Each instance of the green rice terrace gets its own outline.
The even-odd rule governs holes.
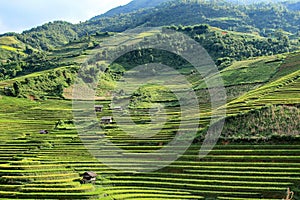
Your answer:
[[[170,2],[159,7],[130,9],[123,14],[117,10],[129,7],[118,7],[115,11],[121,14],[110,17],[100,16],[79,24],[56,21],[25,31],[21,34],[11,33],[0,35],[0,200],[23,199],[88,199],[119,200],[128,199],[153,200],[157,199],[202,200],[300,200],[300,53],[299,26],[300,12],[286,10],[283,4],[269,6],[269,4],[237,6],[215,1],[213,5],[205,1],[183,0]],[[171,47],[177,47],[178,53],[185,50],[185,41],[170,39],[168,33],[173,31],[186,36],[205,48],[211,60],[220,72],[227,97],[225,105],[213,108],[209,91],[220,86],[212,84],[208,89],[207,78],[213,83],[218,82],[218,74],[208,72],[205,80],[188,61],[174,53],[153,48],[137,48],[119,57],[112,63],[107,62],[128,46],[155,41],[160,46],[166,39]],[[164,79],[177,81],[175,71],[186,79],[196,98],[190,100],[182,84],[167,85],[159,84],[127,85],[124,73],[132,80],[139,73],[131,69],[142,64],[145,68],[145,74],[164,75]],[[88,110],[74,106],[74,102],[81,101],[88,104],[92,102],[76,98],[76,80],[82,67],[86,70],[82,80],[87,80],[95,91],[92,108],[92,119]],[[202,146],[208,130],[215,130],[222,121],[224,125],[221,133],[211,151]],[[162,26],[162,34],[158,34],[157,29],[146,30],[134,36],[134,31],[125,34],[121,33],[129,28],[153,26]],[[147,70],[152,63],[173,67],[174,71]],[[184,111],[180,104],[181,99],[188,103],[196,99],[198,112],[192,106]],[[160,151],[178,137],[182,144],[177,144],[173,151]],[[195,132],[188,148],[182,132]],[[128,101],[128,105],[119,107],[114,103],[118,101]],[[90,91],[82,88],[82,97],[88,96]],[[226,112],[222,120],[213,114]],[[86,174],[97,179],[90,181],[85,180]],[[128,96],[126,89],[133,88],[134,92]],[[77,112],[82,114],[78,122]],[[118,92],[120,96],[115,97],[113,92]],[[85,120],[86,124],[80,124],[80,120]],[[144,158],[137,161],[139,154]],[[203,158],[198,155],[208,153]],[[122,151],[114,152],[115,147]],[[168,86],[175,87],[173,92]],[[176,152],[183,149],[184,153]],[[97,86],[92,84],[97,81]]]
[[[119,160],[116,156],[108,166],[101,162],[101,155],[92,156],[84,144],[73,124],[72,100],[64,100],[49,96],[38,100],[3,96],[0,100],[0,199],[209,199],[232,200],[275,200],[286,198],[287,187],[295,193],[294,199],[300,199],[300,149],[299,124],[300,114],[299,110],[300,98],[300,52],[269,56],[237,62],[221,71],[228,97],[226,123],[218,143],[206,157],[199,159],[199,150],[201,146],[202,134],[206,129],[210,119],[210,107],[206,100],[206,93],[200,82],[196,91],[200,101],[200,125],[197,138],[184,154],[171,164],[155,172],[138,173],[139,169],[148,165],[156,165],[155,161],[143,163],[138,162],[134,165]],[[159,133],[147,139],[132,137],[119,130],[127,124],[104,124],[102,133],[114,144],[127,152],[126,154],[150,153],[160,149],[174,137],[180,123],[178,104],[170,102],[170,96],[155,96],[150,96],[150,103],[164,102],[168,105],[166,109],[168,121]],[[120,109],[121,117],[126,118],[130,117],[138,124],[146,123],[149,117],[147,110],[148,102],[136,102],[141,108],[129,115]],[[0,83],[3,90],[15,82],[35,80],[41,84],[37,77],[46,76],[39,72],[9,80],[5,80]],[[102,112],[97,113],[98,119],[112,115],[111,103],[108,99],[95,102],[104,106]],[[98,174],[95,184],[81,184],[81,174],[89,170]],[[68,75],[67,68],[54,69]],[[122,166],[123,171],[112,169],[114,165]],[[94,142],[92,138],[85,138],[84,143]],[[40,130],[48,130],[49,134],[40,134]],[[26,94],[26,84],[21,90]],[[157,165],[162,163],[158,158]]]

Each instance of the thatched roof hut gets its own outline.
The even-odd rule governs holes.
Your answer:
[[[109,124],[113,123],[113,117],[111,116],[106,116],[101,118],[101,123],[104,124]]]
[[[96,112],[102,112],[104,107],[103,105],[95,105],[94,107]]]

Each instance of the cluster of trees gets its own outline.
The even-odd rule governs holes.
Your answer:
[[[294,34],[298,34],[300,27],[300,13],[289,8],[294,4],[276,3],[243,5],[227,3],[223,1],[202,1],[188,0],[172,1],[161,4],[158,3],[166,1],[158,0],[152,4],[158,6],[154,8],[150,6],[145,9],[132,9],[131,12],[127,11],[121,15],[119,11],[114,14],[110,14],[97,17],[82,23],[76,24],[60,21],[51,22],[24,32],[21,34],[12,33],[4,34],[14,36],[24,43],[29,45],[34,48],[41,50],[50,50],[58,46],[63,45],[69,42],[88,35],[94,34],[98,31],[103,31],[120,32],[132,28],[143,26],[168,26],[173,24],[178,25],[183,25],[208,24],[223,29],[244,32],[257,32],[263,36],[269,36],[279,29]]]
[[[269,106],[271,107],[264,108],[260,110],[256,110],[249,112],[249,113],[227,118],[226,120],[226,124],[223,130],[222,137],[229,140],[235,137],[242,139],[253,138],[260,139],[269,140],[277,136],[289,136],[294,137],[299,135],[299,124],[298,120],[300,116],[300,112],[299,107],[287,106]]]
[[[222,29],[246,32],[257,32],[262,35],[273,34],[275,30],[280,29],[297,35],[300,28],[300,14],[297,10],[289,9],[293,4],[284,4],[277,3],[242,5],[227,3],[223,1],[199,1],[189,0],[171,1],[166,3],[158,4],[165,1],[160,0],[153,5],[159,5],[154,8],[150,6],[145,9],[134,9],[126,10],[119,15],[120,11],[114,12],[110,14],[98,16],[87,21],[77,24],[72,24],[67,22],[59,21],[52,22],[24,32],[21,34],[9,33],[5,35],[14,35],[21,41],[37,49],[48,50],[56,46],[62,45],[79,38],[87,35],[94,34],[98,31],[102,31],[121,32],[130,29],[142,26],[166,26],[174,24],[177,25],[192,25],[205,23]]]
[[[299,44],[295,39],[299,36],[300,22],[300,12],[289,9],[285,4],[277,4],[236,5],[219,1],[180,0],[161,4],[155,8],[142,9],[124,14],[97,18],[76,25],[60,21],[50,23],[25,31],[21,34],[11,33],[5,34],[5,36],[13,36],[26,45],[23,52],[25,56],[14,54],[5,62],[0,62],[0,81],[39,71],[75,64],[64,61],[82,55],[88,49],[96,47],[104,37],[111,36],[108,32],[98,32],[102,30],[117,32],[140,26],[163,26],[186,34],[198,41],[208,52],[220,68],[228,67],[234,60],[240,60],[252,57],[277,54],[292,51],[298,48]],[[147,63],[160,63],[180,69],[190,64],[175,54],[153,49],[141,49],[127,53],[115,62],[126,69]],[[122,70],[114,70],[106,72],[104,66],[102,76],[108,77],[104,85],[111,88],[110,82],[119,79]],[[108,60],[114,55],[123,50],[121,49],[115,51],[98,53],[88,65],[97,63],[97,60]],[[99,77],[91,76],[82,77],[92,82]],[[98,67],[94,68],[87,68],[92,75]],[[173,45],[181,46],[184,50],[184,45],[174,41]],[[156,42],[163,41],[163,38],[154,38]],[[234,31],[251,32],[248,34],[243,34]],[[211,28],[212,25],[223,29]]]
[[[15,81],[12,85],[5,87],[4,92],[7,96],[22,97],[33,97],[36,99],[44,98],[49,96],[62,97],[65,88],[71,86],[74,82],[78,69],[79,68],[73,67],[69,67],[69,68],[52,71],[43,74],[38,76],[25,78],[24,80]]]
[[[188,35],[193,38],[203,46],[214,60],[217,66],[224,68],[230,65],[233,61],[242,60],[253,57],[278,54],[296,50],[298,47],[292,44],[290,40],[286,35],[282,34],[277,37],[271,38],[260,37],[253,34],[243,34],[231,31],[225,31],[213,28],[206,24],[190,26],[170,26],[166,28],[181,32]],[[181,58],[177,55],[169,52],[156,49],[144,49],[141,47],[136,47],[136,50],[130,52],[114,61],[127,69],[127,70],[136,66],[151,63],[161,63],[175,68],[176,69],[180,69],[188,65],[187,61]],[[97,62],[97,60],[110,60],[124,50],[122,46],[118,49],[107,52],[98,53],[92,62]],[[186,49],[185,44],[181,44],[179,40],[177,40],[170,43],[169,46],[172,47],[175,45],[173,49]],[[152,44],[157,43],[159,47],[161,41],[166,41],[162,38],[168,36],[163,34],[149,39],[152,40]]]
[[[170,1],[171,0],[133,0],[128,4],[124,6],[120,6],[111,10],[104,14],[97,16],[94,17],[90,20],[97,20],[106,17],[110,17],[121,14],[128,13],[138,10],[142,9],[151,8],[159,5],[160,4]]]
[[[277,28],[295,34],[299,31],[300,19],[300,13],[289,8],[292,4],[276,3],[266,3],[246,5],[233,4],[222,1],[206,1],[184,0],[178,1],[171,1],[167,3],[161,4],[157,7],[140,10],[136,10],[129,13],[105,17],[95,18],[80,25],[82,26],[88,27],[88,32],[94,31],[98,28],[104,30],[117,32],[140,26],[163,26],[175,24],[176,25],[192,25],[206,23],[212,26],[218,27],[223,29],[247,32],[257,32],[261,34],[272,34]]]
[[[119,15],[117,14],[93,18],[93,19],[82,23],[76,24],[60,21],[51,22],[24,32],[22,34],[10,33],[5,34],[5,36],[14,36],[29,47],[39,50],[46,51],[54,49],[55,47],[62,46],[70,42],[89,35],[95,34],[99,31],[105,31],[120,32],[125,30],[142,26],[160,26],[181,25],[186,26],[200,24],[206,24],[226,30],[255,33],[265,37],[277,38],[278,30],[287,37],[291,35],[299,36],[300,24],[300,13],[289,8],[290,4],[259,4],[243,5],[227,3],[223,1],[207,1],[181,0],[179,1],[172,1],[162,4],[156,3],[157,7],[144,9],[134,10]],[[29,52],[33,50],[26,48]],[[259,55],[258,51],[256,54]]]
[[[231,64],[232,61],[237,60],[241,60],[253,57],[278,54],[293,51],[299,48],[297,46],[292,44],[288,36],[283,33],[278,33],[277,37],[268,37],[270,38],[259,37],[255,35],[247,34],[241,34],[236,32],[228,31],[216,30],[212,29],[209,25],[197,25],[195,26],[177,26],[179,27],[174,26],[168,27],[171,29],[182,32],[189,35],[201,44],[209,53],[215,61],[217,65],[222,68],[226,67]]]
[[[50,50],[57,46],[63,45],[68,43],[68,42],[78,38],[79,36],[76,29],[75,29],[73,24],[67,22],[57,21],[55,22],[51,22],[30,30],[28,31],[24,31],[23,34],[17,36],[17,38],[27,44],[31,45],[32,47],[37,48],[43,50]]]
[[[21,34],[13,33],[8,33],[3,35],[6,36],[14,36],[19,40],[28,45],[39,50],[42,50],[47,51],[52,49],[55,47],[66,44],[70,41],[74,40],[81,36],[79,31],[78,30],[75,25],[67,22],[59,21],[54,21],[56,22],[51,22],[35,28],[25,31]]]
[[[82,37],[65,45],[61,47],[57,47],[56,49],[47,51],[41,50],[34,48],[27,43],[25,47],[22,56],[15,54],[12,51],[6,60],[4,56],[3,58],[6,62],[0,62],[0,80],[4,80],[9,79],[28,74],[45,70],[52,69],[64,66],[77,65],[76,61],[70,61],[69,57],[70,58],[74,58],[79,56],[84,55],[86,50],[95,48],[101,43],[102,38],[111,36],[109,33],[104,33],[98,32],[93,35]],[[2,55],[0,50],[0,57]]]
[[[70,63],[63,62],[58,58],[50,58],[45,52],[41,51],[38,52],[35,52],[30,55],[29,56],[4,63],[0,63],[0,80],[4,80],[14,78],[19,76],[41,71],[55,68],[63,66],[67,66],[75,63],[69,62]]]

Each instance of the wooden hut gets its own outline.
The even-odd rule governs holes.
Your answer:
[[[94,107],[96,112],[102,112],[104,107],[103,105],[95,105]]]
[[[92,172],[85,172],[82,176],[81,184],[82,182],[83,184],[90,183],[95,183],[96,179],[96,178],[98,175],[96,173]]]
[[[111,116],[106,116],[101,118],[101,123],[104,124],[109,124],[113,123],[113,117]]]

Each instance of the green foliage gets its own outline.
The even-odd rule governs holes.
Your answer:
[[[45,50],[49,50],[54,48],[54,47],[66,44],[70,41],[72,41],[78,38],[78,34],[76,30],[72,24],[70,23],[59,21],[54,21],[56,22],[51,22],[24,32],[21,34],[17,34],[16,37],[21,41],[37,49]]]
[[[221,75],[224,81],[225,86],[244,84],[263,83],[264,83],[270,80],[275,73],[276,73],[282,62],[283,61],[277,61],[269,63],[268,62],[267,64],[265,60],[260,61],[259,59],[259,61],[255,61],[247,66],[243,67],[242,65],[239,69],[228,69],[221,72]]]
[[[143,85],[145,86],[139,88],[132,94],[129,107],[132,108],[142,108],[140,109],[147,108],[152,108],[154,103],[161,102],[168,102],[177,101],[177,99],[175,95],[166,87],[158,85],[153,85],[147,84],[149,85]]]
[[[97,90],[97,95],[100,96],[110,96],[112,91],[114,91],[116,84],[114,79],[114,75],[113,75],[110,73],[100,73],[98,85]]]
[[[38,51],[34,49],[30,46],[26,45],[24,49],[24,56],[11,58],[6,62],[0,62],[0,80],[5,80],[17,77],[26,75],[32,73],[46,70],[51,69],[77,64],[79,65],[83,63],[85,57],[89,56],[90,49],[93,49],[101,43],[102,39],[111,36],[107,33],[98,33],[94,35],[87,37],[83,37],[75,41],[73,41],[65,45],[56,47],[56,49],[49,51]]]
[[[12,36],[3,36],[1,37],[0,38],[0,64],[3,63],[10,62],[10,61],[22,58],[25,56],[26,56],[25,48],[26,48],[25,44],[18,40],[16,37]]]
[[[70,129],[74,129],[75,128],[73,120],[58,120],[55,124],[55,129],[62,130]]]
[[[89,27],[89,32],[96,30],[96,26],[100,27],[104,30],[111,31],[122,31],[140,26],[162,26],[175,24],[176,25],[192,25],[204,23],[224,29],[245,32],[258,32],[264,36],[273,34],[278,29],[282,29],[287,32],[294,33],[298,32],[299,28],[299,19],[300,14],[296,11],[289,10],[285,5],[272,3],[245,5],[239,5],[223,2],[225,1],[206,1],[182,0],[180,1],[173,1],[160,5],[155,8],[150,8],[142,10],[136,10],[126,14],[108,17],[96,18],[90,21],[87,21],[84,25]],[[82,23],[80,26],[83,27]]]
[[[168,28],[170,28],[187,34],[201,44],[208,52],[216,62],[220,69],[226,68],[235,60],[243,60],[246,58],[277,54],[293,51],[298,48],[290,44],[288,36],[283,39],[281,37],[275,38],[265,38],[250,34],[242,34],[237,32],[225,31],[212,28],[206,25],[198,25],[194,26],[189,26],[185,27],[181,26],[177,27],[173,26]]]
[[[4,97],[0,102],[0,109],[6,116],[6,120],[11,119],[10,123],[4,123],[3,118],[0,125],[1,132],[0,137],[4,138],[0,150],[5,153],[0,155],[5,164],[0,164],[0,179],[4,184],[0,184],[2,198],[15,198],[23,199],[40,197],[44,199],[99,199],[138,198],[161,199],[212,199],[216,198],[225,199],[262,199],[279,199],[283,197],[287,187],[292,187],[294,192],[300,180],[299,176],[300,172],[299,157],[300,148],[299,144],[277,145],[252,145],[248,144],[238,145],[231,144],[223,145],[216,145],[212,152],[200,161],[198,157],[200,145],[196,144],[191,146],[183,156],[170,165],[158,171],[141,173],[129,173],[139,169],[143,163],[136,165],[120,161],[117,157],[111,160],[111,164],[128,167],[128,172],[114,170],[106,166],[98,160],[92,158],[78,137],[78,133],[74,130],[51,130],[49,135],[39,135],[38,130],[51,128],[64,115],[63,123],[68,123],[72,116],[71,108],[73,104],[69,101],[59,100],[52,100],[37,102],[21,99]],[[115,127],[106,132],[106,136],[112,141],[128,152],[152,152],[161,148],[157,143],[161,141],[170,141],[173,137],[168,137],[172,128],[165,128],[163,134],[149,138],[136,138],[119,132]],[[86,171],[94,171],[109,180],[98,180],[95,186],[78,184],[79,174]],[[152,140],[152,144],[147,146],[133,145],[136,140],[143,141]],[[11,137],[12,133],[23,130],[31,135]],[[98,102],[108,107],[109,101]],[[14,156],[20,160],[16,161],[7,160]],[[173,115],[172,111],[168,110],[167,115]],[[21,123],[18,129],[13,125]],[[94,140],[90,135],[87,139]],[[178,120],[172,122],[179,124]],[[160,164],[153,161],[152,164]],[[149,166],[150,162],[144,165]],[[159,153],[155,156],[160,157]]]
[[[70,67],[68,68],[64,68],[50,71],[35,75],[33,74],[24,78],[20,79],[14,82],[12,86],[6,86],[5,93],[10,96],[21,97],[31,97],[37,99],[44,98],[48,96],[57,97],[63,97],[64,89],[72,85],[74,81],[75,77],[77,73],[77,67]]]
[[[35,72],[46,70],[53,68],[55,68],[67,65],[67,63],[59,62],[58,62],[53,59],[49,59],[49,58],[45,53],[41,52],[36,52],[38,53],[31,53],[31,55],[21,60],[17,59],[11,62],[3,64],[0,64],[0,80],[3,80],[12,78],[23,75],[29,74]]]
[[[135,134],[139,134],[142,130],[126,123],[114,124],[92,135],[80,138],[73,126],[71,101],[49,99],[44,101],[30,101],[26,99],[7,97],[0,97],[0,189],[0,198],[17,199],[123,199],[127,198],[172,199],[282,199],[288,186],[298,193],[300,180],[299,111],[299,53],[290,53],[285,55],[265,57],[232,63],[232,61],[260,55],[270,55],[293,50],[295,43],[289,39],[287,31],[293,32],[299,26],[297,13],[289,12],[279,6],[231,6],[225,3],[214,3],[208,4],[204,1],[175,1],[155,9],[143,10],[117,17],[98,20],[77,25],[66,24],[57,22],[3,40],[5,52],[13,56],[5,58],[0,67],[2,80],[1,85],[7,95],[34,98],[61,97],[65,88],[73,85],[78,68],[70,65],[74,62],[79,65],[93,52],[93,48],[111,34],[99,32],[92,36],[86,36],[86,32],[91,33],[106,27],[117,30],[143,25],[148,21],[150,25],[173,23],[172,19],[184,25],[204,23],[211,24],[228,29],[255,32],[261,27],[267,27],[259,33],[269,38],[260,37],[254,34],[243,34],[231,31],[225,31],[205,25],[170,27],[193,37],[209,50],[211,55],[219,66],[229,95],[227,110],[228,116],[222,137],[224,145],[216,145],[209,155],[199,160],[200,143],[211,118],[211,112],[208,95],[189,63],[173,54],[153,49],[134,50],[120,58],[110,66],[96,61],[113,56],[105,52],[101,52],[82,66],[87,70],[83,79],[94,84],[99,78],[98,95],[108,94],[114,88],[116,80],[122,81],[122,76],[125,71],[139,65],[159,62],[173,67],[193,83],[200,100],[200,115],[199,134],[193,145],[180,158],[174,151],[164,155],[156,153],[157,161],[136,164],[120,162],[118,155],[109,161],[111,165],[128,167],[128,171],[116,171],[93,158],[81,142],[86,141],[92,144],[100,136],[104,136],[129,154],[155,152],[174,139],[183,119],[185,122],[184,129],[189,130],[191,125],[189,119],[197,116],[189,116],[185,119],[180,118],[180,108],[174,94],[168,90],[166,86],[150,85],[138,88],[132,96],[131,107],[140,108],[132,111],[129,107],[119,112],[122,120],[132,119],[138,125],[146,124],[151,121],[149,109],[156,103],[167,105],[165,110],[168,121],[165,125],[151,127],[159,132],[149,138],[138,138],[124,132],[122,128],[130,129]],[[179,157],[177,161],[159,171],[146,173],[136,173],[141,167],[161,164],[161,156],[169,156],[174,154]],[[79,184],[79,174],[86,171],[94,171],[110,179],[96,181],[96,186]],[[28,46],[20,46],[25,55],[21,57],[9,52],[16,52],[14,37],[20,37],[18,41],[23,41],[28,35]],[[102,113],[97,113],[98,117],[111,115],[109,108],[110,101],[98,102],[105,107]],[[287,16],[296,19],[277,26],[283,30],[275,31],[274,23],[286,20]],[[101,146],[101,150],[109,156],[112,149]],[[50,134],[39,134],[39,130],[48,129]],[[266,140],[281,145],[265,145]],[[260,141],[264,145],[254,145],[247,143]],[[145,73],[156,74],[155,70],[151,72],[145,66]],[[48,40],[49,33],[58,38]],[[260,20],[263,12],[267,20]],[[209,19],[205,16],[209,13],[213,16]],[[244,145],[230,145],[236,142]],[[245,16],[245,24],[241,21]],[[199,14],[199,8],[204,9]],[[74,41],[74,37],[81,37]]]
[[[110,17],[118,15],[132,12],[137,10],[154,7],[165,2],[170,1],[168,0],[151,0],[153,1],[145,0],[135,0],[133,1],[132,1],[128,4],[124,6],[120,6],[113,9],[104,14],[97,16],[94,17],[90,20],[97,20],[106,17]]]
[[[299,131],[300,129],[298,120],[300,116],[300,109],[296,107],[290,106],[273,106],[259,110],[256,110],[246,114],[242,114],[234,117],[230,117],[226,120],[226,124],[223,130],[222,137],[226,139],[229,139],[233,137],[248,138],[252,138],[270,140],[274,136],[280,136],[289,135],[294,136],[299,135]]]

